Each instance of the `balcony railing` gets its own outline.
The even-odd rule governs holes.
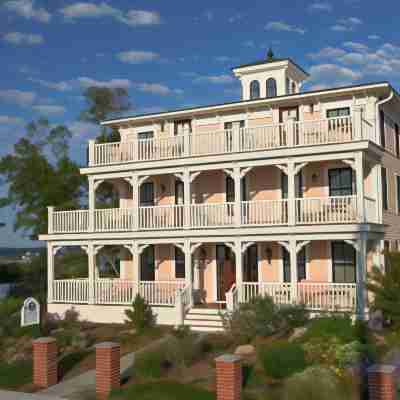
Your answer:
[[[139,207],[137,214],[134,208],[96,209],[93,214],[94,221],[92,230],[90,226],[90,214],[88,210],[67,211],[49,211],[49,233],[109,232],[118,231],[143,231],[147,230],[219,228],[234,226],[240,221],[240,226],[276,226],[289,224],[289,209],[290,201],[286,199],[262,200],[242,202],[240,206],[240,220],[235,219],[235,202],[221,203],[210,203],[192,204],[188,206],[188,213],[185,212],[186,205],[168,205]],[[295,217],[294,224],[299,225],[361,223],[358,210],[357,196],[346,196],[325,197],[317,198],[295,198]],[[376,223],[376,200],[364,197],[366,223]],[[138,221],[134,218],[138,214]]]
[[[174,159],[185,157],[201,156],[275,149],[288,147],[337,143],[343,143],[361,139],[374,140],[374,124],[366,120],[362,120],[356,123],[353,117],[348,116],[311,121],[292,122],[273,124],[252,128],[243,128],[236,130],[224,130],[173,136],[131,140],[121,142],[96,144],[90,141],[89,156],[89,166],[96,166],[116,164],[129,162]]]

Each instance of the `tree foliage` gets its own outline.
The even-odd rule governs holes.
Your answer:
[[[87,104],[87,109],[81,113],[80,119],[87,122],[98,124],[110,117],[113,113],[128,110],[130,106],[129,98],[127,90],[124,88],[90,87],[83,93]],[[118,130],[115,128],[110,128],[103,126],[97,140],[98,143],[120,141],[120,136]]]
[[[386,267],[384,271],[377,267],[373,267],[371,271],[368,275],[367,288],[374,294],[371,306],[371,310],[380,310],[385,318],[393,322],[396,326],[400,326],[400,252],[390,253],[385,254],[386,260]]]
[[[47,232],[47,206],[51,205],[65,209],[79,207],[81,197],[84,192],[84,177],[79,174],[79,168],[77,164],[68,158],[69,147],[68,142],[71,137],[71,132],[64,126],[51,126],[47,120],[41,119],[36,122],[32,122],[27,127],[27,134],[14,145],[14,152],[5,156],[0,159],[0,174],[3,183],[8,186],[8,191],[6,196],[0,199],[0,207],[12,206],[16,211],[16,219],[14,225],[14,230],[20,230],[29,235],[32,239],[36,239],[39,234]]]

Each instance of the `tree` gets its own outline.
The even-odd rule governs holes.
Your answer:
[[[90,87],[83,93],[87,103],[87,109],[82,112],[80,118],[81,120],[98,124],[110,117],[112,113],[129,110],[130,106],[128,91],[124,88],[92,87]],[[111,128],[103,126],[97,140],[98,143],[111,142],[119,141],[121,139],[117,128]]]
[[[78,208],[82,195],[85,191],[85,177],[80,175],[78,165],[68,157],[69,147],[68,142],[72,135],[70,131],[64,126],[51,126],[47,120],[42,119],[31,123],[27,127],[27,134],[14,145],[14,152],[5,156],[0,159],[0,175],[2,182],[8,186],[7,196],[0,198],[0,207],[12,206],[16,211],[16,219],[14,225],[14,229],[29,235],[31,239],[37,239],[39,234],[47,232],[47,206],[51,205],[65,209]]]
[[[368,274],[367,289],[374,294],[371,306],[371,309],[375,311],[380,310],[382,313],[385,319],[392,321],[395,326],[400,326],[400,253],[396,252],[397,253],[386,253],[385,256],[387,261],[385,271],[381,271],[378,267],[374,266],[369,274]]]

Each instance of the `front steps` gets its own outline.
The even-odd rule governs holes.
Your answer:
[[[220,332],[224,331],[222,319],[220,314],[220,310],[216,309],[200,308],[192,308],[186,315],[184,321],[184,326],[189,326],[192,331],[205,332]]]

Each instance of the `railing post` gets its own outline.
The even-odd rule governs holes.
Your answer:
[[[140,194],[138,183],[138,178],[137,174],[132,174],[131,179],[130,177],[130,182],[132,189],[133,211],[133,224],[132,229],[137,232],[140,228],[139,223],[139,192]]]
[[[47,299],[48,303],[52,303],[54,299],[53,286],[54,288],[54,258],[53,247],[52,243],[48,242],[47,245],[47,281],[48,279],[47,286]]]
[[[184,323],[184,309],[181,289],[177,289],[175,298],[175,302],[176,322],[176,326],[178,327],[183,325]]]
[[[91,139],[87,142],[89,143],[89,147],[88,160],[89,166],[94,166],[95,164],[95,140]]]
[[[88,292],[89,290],[88,299],[88,303],[91,304],[95,304],[95,287],[96,273],[95,269],[96,267],[95,258],[95,254],[94,245],[90,242],[87,247],[88,263]]]
[[[294,147],[296,143],[295,132],[295,128],[296,118],[294,117],[289,117],[286,124],[287,136],[287,142],[289,147]]]
[[[296,217],[295,190],[295,166],[293,162],[289,162],[287,165],[288,185],[288,200],[287,198],[288,206],[288,225],[291,226],[295,225],[296,221]]]
[[[184,135],[184,154],[187,158],[188,157],[191,155],[190,146],[191,140],[191,136],[190,132],[185,132]]]
[[[233,312],[234,311],[233,298],[233,294],[231,290],[231,289],[225,294],[226,298],[226,305],[227,309],[229,312]]]
[[[358,220],[361,224],[365,222],[365,209],[364,186],[364,179],[363,156],[363,152],[359,152],[355,154],[355,159],[356,181],[357,201],[356,203]]]
[[[356,140],[361,140],[363,139],[362,130],[362,108],[359,106],[354,106],[353,109],[353,138]]]
[[[50,234],[54,233],[53,219],[54,215],[54,207],[47,207],[48,211],[48,234]]]
[[[233,170],[234,180],[235,202],[234,207],[234,211],[235,225],[239,227],[240,227],[242,223],[241,212],[241,207],[242,201],[241,197],[242,193],[241,188],[241,174],[240,167],[234,167]]]

